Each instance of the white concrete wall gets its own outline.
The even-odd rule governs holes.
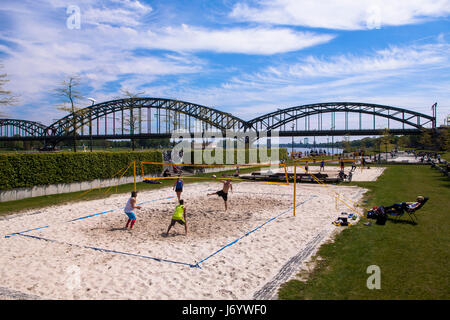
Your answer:
[[[123,177],[120,179],[107,179],[103,180],[99,179],[87,182],[83,182],[64,184],[60,184],[41,186],[37,186],[29,188],[20,188],[4,191],[0,191],[0,202],[19,200],[27,198],[34,197],[56,194],[68,193],[89,190],[94,188],[115,186],[121,184],[134,183],[134,176],[130,177]],[[142,177],[136,177],[136,182],[142,182]]]

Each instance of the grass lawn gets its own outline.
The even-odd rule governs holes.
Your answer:
[[[400,222],[388,220],[384,226],[376,225],[374,219],[371,226],[366,226],[362,223],[344,230],[337,237],[335,242],[323,245],[316,256],[316,266],[306,282],[292,280],[284,284],[279,291],[279,298],[288,300],[311,299],[450,299],[450,269],[447,264],[450,259],[450,230],[449,226],[450,200],[450,180],[446,178],[438,171],[427,166],[391,165],[376,182],[353,182],[352,184],[371,189],[366,196],[368,208],[377,205],[390,205],[395,202],[414,201],[417,195],[429,196],[430,200],[416,214],[419,221],[417,225],[411,224],[405,215]],[[369,290],[366,285],[369,276],[366,272],[369,265],[378,265],[381,271],[381,289]]]

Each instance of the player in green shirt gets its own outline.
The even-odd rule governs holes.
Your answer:
[[[184,206],[184,201],[180,199],[179,204],[175,209],[174,213],[172,217],[171,222],[166,233],[166,237],[167,236],[170,230],[177,222],[185,226],[185,234],[187,235],[188,230],[187,229],[186,214],[186,210]]]

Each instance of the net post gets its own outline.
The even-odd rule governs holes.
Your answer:
[[[361,170],[362,172],[364,168],[363,161],[363,154],[361,151],[360,155],[361,153]]]
[[[134,159],[133,163],[133,167],[134,183],[134,191],[137,191],[136,188],[137,190],[136,185],[136,162]]]
[[[296,214],[296,177],[297,179],[296,170],[296,163],[294,160],[294,192],[293,207],[294,205],[293,210],[293,216],[297,215]]]

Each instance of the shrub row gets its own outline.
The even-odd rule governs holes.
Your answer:
[[[24,188],[43,185],[89,181],[97,179],[109,179],[121,169],[127,167],[131,161],[137,161],[136,174],[140,174],[140,166],[138,161],[162,162],[162,154],[158,151],[140,151],[138,152],[115,152],[73,153],[9,154],[0,155],[0,190],[7,190],[17,188]],[[146,165],[145,170],[145,174],[159,173],[163,170],[161,165]],[[124,176],[132,176],[133,172],[132,167]]]

